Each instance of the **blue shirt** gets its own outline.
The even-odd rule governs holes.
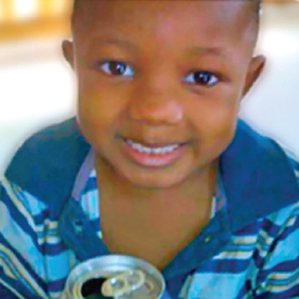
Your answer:
[[[163,271],[169,293],[172,298],[199,299],[299,298],[299,163],[286,156],[276,143],[253,132],[244,123],[240,122],[233,142],[220,159],[220,170],[209,224]],[[0,298],[60,298],[64,289],[66,280],[72,268],[79,263],[93,257],[110,254],[102,239],[99,203],[100,198],[93,166],[94,154],[92,150],[85,142],[73,123],[68,122],[71,131],[60,125],[40,133],[29,140],[17,154],[7,172],[1,186],[0,201],[0,294],[4,294]]]

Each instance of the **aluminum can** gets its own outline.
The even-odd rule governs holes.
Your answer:
[[[107,255],[87,260],[77,265],[71,272],[66,282],[66,286],[63,297],[69,299],[157,299],[171,299],[165,288],[165,281],[161,273],[154,266],[143,260],[134,257],[121,255]]]

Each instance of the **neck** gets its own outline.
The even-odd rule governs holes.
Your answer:
[[[98,185],[100,190],[101,198],[100,202],[101,224],[103,235],[103,240],[111,252],[136,256],[148,261],[161,269],[167,265],[179,252],[191,242],[210,221],[212,198],[215,189],[216,173],[216,167],[211,167],[205,172],[195,174],[176,186],[164,189],[144,188],[135,185],[121,178],[99,159],[96,168]]]

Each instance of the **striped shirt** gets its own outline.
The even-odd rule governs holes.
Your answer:
[[[271,201],[259,203],[265,211],[269,208],[270,213],[257,216],[242,227],[234,226],[232,218],[243,217],[253,211],[242,211],[243,205],[241,197],[239,203],[240,212],[234,217],[220,171],[218,178],[218,183],[213,200],[210,223],[162,272],[171,298],[196,299],[224,299],[279,298],[286,299],[299,297],[299,198],[275,211],[270,209]],[[1,183],[0,196],[0,298],[61,298],[69,272],[79,263],[93,257],[110,254],[102,240],[99,203],[100,195],[96,181],[96,173],[94,169],[94,154],[90,150],[77,175],[71,197],[66,201],[61,213],[57,213],[51,203],[47,204],[21,187],[5,178]],[[299,163],[289,157],[292,167],[299,187]]]

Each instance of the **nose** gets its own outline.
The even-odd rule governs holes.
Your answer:
[[[174,88],[162,88],[156,89],[151,86],[143,84],[141,88],[137,88],[133,94],[130,102],[128,108],[129,115],[131,119],[137,121],[145,123],[149,125],[174,125],[179,123],[183,118],[183,109],[181,104],[179,103],[178,96],[176,93]]]

